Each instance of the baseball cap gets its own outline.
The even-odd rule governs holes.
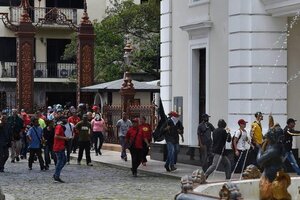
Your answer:
[[[172,117],[172,116],[175,117],[179,117],[179,114],[177,112],[173,111],[171,111],[168,115]]]
[[[240,124],[244,124],[249,123],[243,119],[241,119],[239,120],[238,121],[239,126]]]
[[[256,118],[257,116],[262,115],[262,112],[256,112],[255,115]]]
[[[139,118],[134,118],[133,120],[132,118],[132,122],[134,122],[138,123],[139,122]]]
[[[203,118],[207,118],[211,117],[211,116],[205,113],[206,114],[202,114],[201,117]]]
[[[294,123],[298,120],[292,119],[294,118],[290,118],[287,120],[287,124]]]

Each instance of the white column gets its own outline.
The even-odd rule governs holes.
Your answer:
[[[268,113],[272,113],[276,122],[278,122],[283,126],[285,125],[287,112],[287,89],[286,85],[287,77],[287,61],[286,30],[287,17],[273,17],[266,12],[264,6],[260,0],[253,0],[249,1],[241,0],[229,0],[229,89],[228,94],[229,98],[228,113],[228,125],[232,128],[237,128],[237,122],[239,118],[243,118],[249,122],[248,129],[251,122],[254,121],[254,113],[258,111],[265,113],[263,123],[264,133],[268,128]]]
[[[172,0],[162,0],[161,3],[161,32],[160,30],[161,36],[161,43],[160,47],[161,51],[161,76],[160,83],[161,99],[164,106],[165,112],[171,111],[172,107],[172,33],[172,10],[171,3],[172,5]]]

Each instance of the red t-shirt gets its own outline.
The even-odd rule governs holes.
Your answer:
[[[65,149],[65,140],[57,138],[54,137],[54,141],[53,150],[55,152],[61,151]],[[63,125],[57,125],[55,128],[55,135],[62,136],[64,137],[65,136],[64,134],[64,130],[62,126]]]
[[[80,121],[82,120],[77,116],[71,116],[68,118],[68,122],[73,124],[74,126]],[[79,131],[76,129],[74,129],[74,133],[76,137],[79,135]]]
[[[140,149],[144,148],[143,147],[143,143],[144,137],[142,132],[141,129],[138,129],[138,134],[137,131],[137,127],[130,127],[126,135],[126,138],[131,142],[133,141],[136,136],[135,143],[135,148]],[[136,135],[137,133],[137,137]]]
[[[141,130],[144,136],[145,139],[146,137],[148,141],[151,141],[152,139],[152,130],[150,124],[144,123],[146,124],[143,124],[139,125],[139,129]]]

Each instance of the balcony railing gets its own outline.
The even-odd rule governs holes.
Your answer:
[[[50,23],[56,23],[56,21],[57,17],[61,14],[65,15],[67,20],[71,21],[73,24],[77,24],[77,9],[73,8],[57,8],[53,10],[55,8],[47,7],[36,7],[32,8],[29,8],[28,12],[31,18],[34,23],[39,23],[41,19],[43,19],[47,18],[47,22]],[[13,23],[18,23],[20,22],[20,18],[23,11],[23,8],[19,7],[10,7],[10,21]]]
[[[34,78],[75,78],[77,74],[77,65],[72,63],[55,63],[37,62],[35,64],[33,72]],[[0,62],[1,68],[0,72],[1,78],[16,78],[17,66],[16,62]]]

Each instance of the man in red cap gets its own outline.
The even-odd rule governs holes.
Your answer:
[[[183,133],[183,126],[180,120],[178,119],[179,115],[177,112],[173,111],[168,114],[169,116],[167,123],[165,138],[167,145],[167,150],[168,152],[166,162],[164,167],[168,172],[173,171],[177,169],[174,165],[176,164],[177,160],[177,155],[179,151],[179,135],[181,136],[182,142],[184,142]]]
[[[233,167],[234,167],[235,171],[233,172],[239,173],[243,171],[245,169],[241,169],[244,167],[248,165],[246,163],[244,166],[245,156],[246,158],[246,153],[249,147],[248,148],[247,143],[249,140],[247,134],[246,128],[246,124],[249,123],[243,119],[239,119],[241,120],[238,120],[239,129],[234,133],[232,141],[232,148],[234,152],[234,159],[235,163]]]

